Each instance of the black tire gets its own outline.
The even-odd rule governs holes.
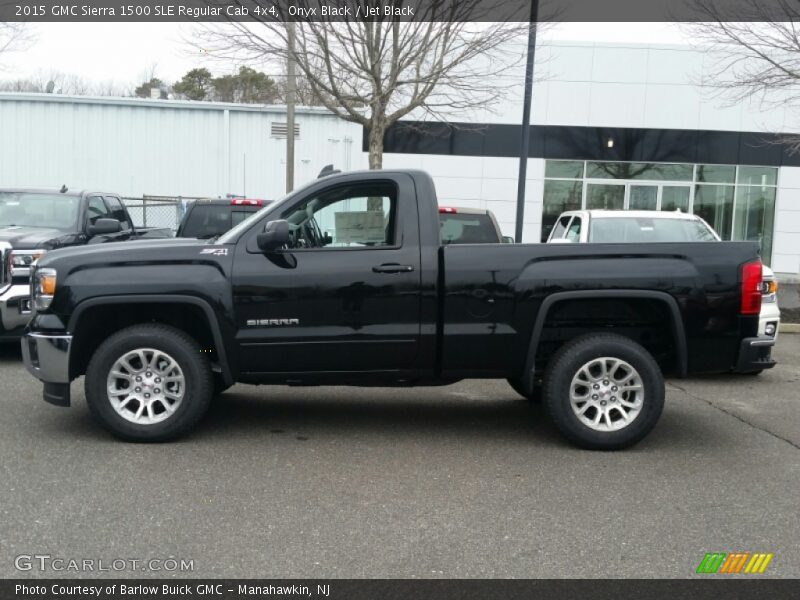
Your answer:
[[[88,406],[92,415],[104,428],[123,440],[134,442],[161,442],[175,439],[191,431],[208,409],[213,393],[213,375],[206,356],[202,353],[200,345],[186,333],[176,328],[158,324],[135,325],[120,331],[110,337],[99,346],[90,360],[85,377],[85,391]],[[183,374],[185,386],[182,399],[172,415],[157,423],[145,424],[134,423],[122,417],[112,405],[107,392],[107,382],[112,366],[127,353],[142,348],[154,349],[165,353],[175,361]]]
[[[543,396],[549,414],[560,432],[571,442],[583,448],[601,450],[616,450],[630,447],[645,437],[655,426],[663,410],[665,391],[664,378],[655,360],[642,346],[626,337],[614,334],[589,334],[572,340],[561,347],[548,363],[544,379]],[[571,405],[570,394],[573,380],[582,368],[593,360],[607,357],[624,361],[637,372],[643,393],[639,410],[628,425],[622,424],[622,407],[632,410],[625,405],[610,406],[611,401],[619,403],[621,399],[638,401],[638,395],[630,396],[631,392],[610,392],[613,388],[601,387],[599,400],[592,400],[589,408],[584,413],[584,419],[594,417],[605,409],[610,416],[613,410],[615,417],[601,416],[598,427],[609,427],[612,423],[621,429],[600,431],[582,422]],[[613,378],[595,382],[602,387],[614,383]],[[584,386],[589,397],[597,398],[591,386]],[[609,403],[602,405],[608,408],[600,408],[600,402]],[[630,394],[625,398],[621,397],[623,393]],[[620,399],[610,394],[620,394]],[[625,374],[624,370],[614,372]]]
[[[521,396],[531,402],[538,404],[542,402],[541,393],[541,385],[537,383],[534,384],[533,392],[529,394],[524,390],[521,379],[517,378],[508,378],[507,381],[514,391]]]

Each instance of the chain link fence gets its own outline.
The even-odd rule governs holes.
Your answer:
[[[145,228],[168,228],[175,232],[185,212],[187,203],[191,201],[201,199],[196,197],[176,197],[146,195],[140,198],[122,198],[136,227]]]

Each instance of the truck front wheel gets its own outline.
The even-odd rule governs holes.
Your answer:
[[[663,375],[654,359],[643,347],[630,339],[616,334],[590,334],[575,339],[562,346],[549,362],[544,378],[544,400],[551,418],[565,437],[577,445],[589,449],[615,450],[631,446],[646,436],[655,426],[663,409],[665,390]]]
[[[111,336],[97,348],[88,366],[85,378],[85,390],[87,402],[92,415],[110,432],[126,441],[147,442],[169,441],[190,431],[205,413],[213,395],[214,385],[211,367],[196,341],[179,329],[165,325],[149,324],[129,327]]]

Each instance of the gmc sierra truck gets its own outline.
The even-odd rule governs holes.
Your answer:
[[[334,175],[317,180],[258,212],[211,243],[196,240],[150,241],[59,250],[46,254],[35,266],[31,288],[35,313],[21,345],[27,370],[44,383],[44,400],[68,407],[71,381],[84,375],[87,404],[96,419],[119,438],[135,441],[164,441],[189,432],[204,414],[213,396],[236,382],[255,384],[394,386],[447,384],[466,378],[505,378],[519,394],[531,400],[540,395],[558,429],[572,442],[590,449],[622,449],[642,439],[656,424],[664,403],[664,375],[757,370],[771,367],[772,338],[757,336],[762,268],[755,242],[563,245],[545,244],[442,244],[436,194],[431,177],[420,171],[387,170]]]
[[[170,237],[168,229],[141,229],[135,227],[119,195],[102,192],[69,192],[65,187],[61,190],[0,189],[0,341],[7,340],[18,341],[31,315],[29,278],[31,265],[50,250],[71,246],[156,237]]]

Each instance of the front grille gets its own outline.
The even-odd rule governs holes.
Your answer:
[[[6,283],[10,281],[10,277],[8,261],[8,257],[12,247],[7,242],[0,242],[0,287],[3,287]]]

